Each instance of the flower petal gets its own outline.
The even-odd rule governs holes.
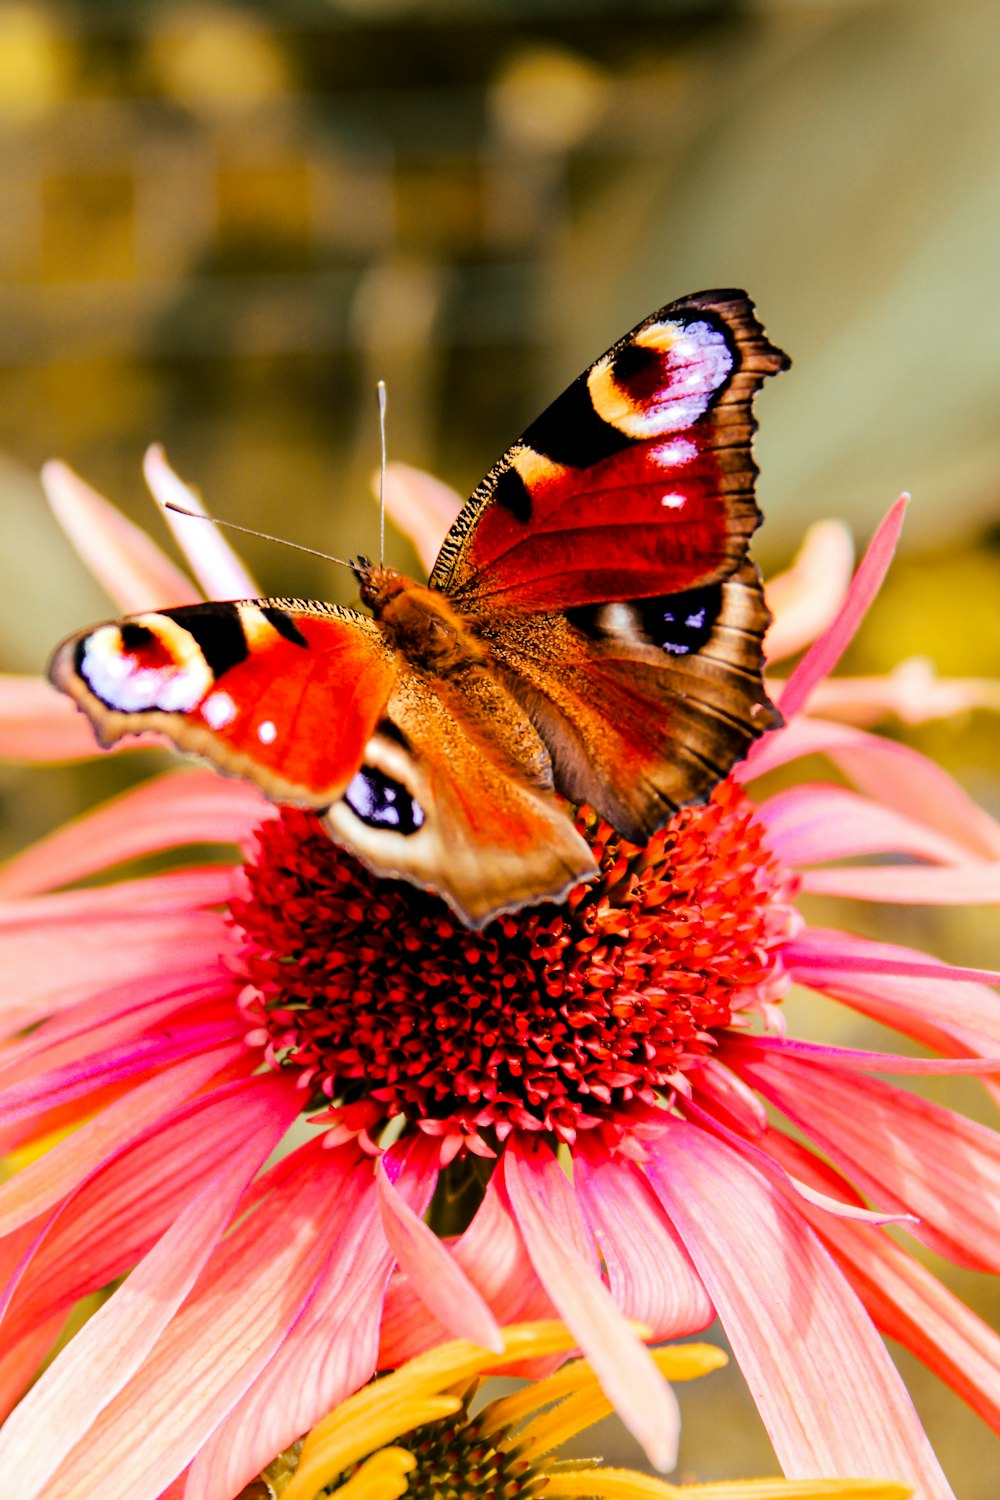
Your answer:
[[[560,1314],[586,1354],[603,1391],[656,1467],[668,1471],[676,1462],[679,1421],[675,1397],[658,1372],[653,1361],[618,1310],[597,1271],[594,1243],[583,1223],[570,1186],[551,1150],[512,1136],[503,1155],[502,1168],[510,1200],[533,1265]]]
[[[275,1145],[298,1109],[294,1087],[272,1079],[269,1092],[285,1106],[277,1120],[265,1097],[266,1084],[256,1092],[256,1111],[243,1105],[245,1140],[218,1165],[211,1184],[193,1197],[116,1293],[92,1317],[14,1411],[0,1433],[0,1469],[17,1468],[19,1494],[25,1499],[44,1494],[47,1481],[96,1417],[136,1371],[181,1304],[217,1244],[248,1181]]]
[[[219,1162],[238,1152],[245,1134],[244,1121],[255,1117],[262,1104],[280,1126],[267,1077],[245,1078],[216,1085],[163,1116],[154,1130],[127,1147],[88,1178],[72,1196],[70,1212],[58,1214],[20,1272],[4,1322],[5,1340],[13,1345],[28,1338],[39,1321],[62,1319],[78,1299],[102,1288],[123,1275],[148,1252],[190,1200],[213,1180]],[[20,1230],[2,1240],[4,1249],[25,1232]],[[12,1400],[21,1390],[4,1387],[4,1395]],[[205,1139],[212,1139],[213,1152],[205,1152]]]
[[[0,1186],[0,1233],[6,1233],[54,1204],[77,1187],[89,1173],[200,1088],[244,1051],[241,1043],[227,1044],[179,1060],[163,1073],[133,1087],[128,1094],[107,1107]]]
[[[396,461],[387,465],[385,475],[385,499],[386,511],[401,531],[411,540],[428,572],[432,569],[445,534],[456,519],[463,503],[461,496],[449,486],[429,473],[408,464]]]
[[[954,969],[937,961],[928,963],[926,954],[897,945],[877,942],[834,930],[807,928],[783,948],[783,961],[794,980],[835,997],[876,1020],[939,1050],[949,1051],[956,1044],[965,1049],[994,1051],[1000,1041],[1000,1006],[995,992],[971,978],[977,971]]]
[[[281,1345],[263,1372],[217,1428],[192,1463],[184,1500],[211,1500],[239,1493],[270,1461],[372,1376],[376,1365],[379,1318],[393,1257],[381,1229],[368,1163],[359,1163],[349,1174],[331,1152],[325,1152],[330,1195],[340,1199],[337,1220],[328,1226],[327,1259],[311,1294],[285,1332]]]
[[[779,705],[785,720],[791,719],[803,706],[815,684],[829,675],[852,639],[881,585],[892,559],[909,496],[903,495],[891,508],[877,530],[853,578],[843,605],[833,623],[808,651],[789,677],[782,692]]]
[[[379,1160],[376,1171],[376,1181],[383,1230],[399,1264],[416,1293],[453,1337],[462,1338],[498,1353],[503,1353],[503,1341],[499,1327],[487,1304],[438,1237],[397,1191],[387,1173],[384,1158]],[[433,1163],[435,1180],[437,1151],[433,1146],[431,1153],[426,1153],[426,1164]]]
[[[981,1270],[1000,1271],[1000,1135],[958,1114],[884,1082],[779,1051],[745,1048],[741,1071],[870,1196],[880,1204],[917,1214],[908,1231],[958,1264]]]
[[[843,521],[825,518],[809,526],[789,570],[766,580],[765,597],[773,618],[765,638],[765,657],[769,663],[797,653],[830,627],[842,607],[850,585],[854,554],[854,546],[850,529]]]
[[[587,1133],[582,1133],[574,1149],[574,1188],[602,1256],[614,1300],[629,1320],[648,1326],[655,1341],[701,1331],[713,1320],[714,1310],[703,1285],[675,1231],[641,1172],[629,1161],[611,1157],[588,1142]]]
[[[807,1214],[882,1331],[905,1346],[962,1397],[992,1427],[1000,1432],[1000,1335],[972,1312],[924,1266],[886,1235],[865,1225],[831,1222],[827,1215]],[[810,1178],[816,1187],[825,1187],[831,1172],[799,1143],[772,1129],[767,1148],[798,1176]]]
[[[0,896],[17,896],[65,886],[137,857],[190,843],[238,844],[260,822],[276,812],[254,787],[223,779],[211,771],[195,769],[168,773],[145,782],[70,823],[0,867]]]
[[[5,759],[36,763],[65,762],[92,758],[111,753],[97,743],[90,723],[71,700],[41,677],[0,674],[0,755]],[[116,743],[114,751],[136,748],[152,749],[160,742],[157,736],[129,736]]]
[[[53,460],[42,467],[42,482],[54,513],[84,562],[123,612],[132,613],[196,603],[200,597],[191,582],[181,573],[152,540],[66,465]]]
[[[838,859],[888,852],[948,863],[962,862],[968,856],[963,846],[912,818],[846,788],[820,783],[807,783],[783,790],[759,804],[758,814],[768,830],[769,842],[785,863],[797,867]]]
[[[165,1488],[190,1461],[276,1353],[314,1289],[329,1255],[329,1229],[354,1200],[346,1193],[331,1193],[331,1178],[333,1153],[312,1153],[295,1177],[285,1176],[277,1201],[246,1216],[219,1246],[190,1296],[166,1329],[146,1362],[101,1414],[50,1481],[44,1500],[78,1500],[82,1492],[99,1493],[103,1500],[147,1500]]]
[[[196,958],[199,968],[213,968],[216,957],[229,946],[229,936],[222,913],[210,911],[109,916],[101,921],[63,923],[58,944],[47,927],[41,926],[16,934],[7,931],[0,936],[0,956],[14,996],[3,1017],[8,1035],[48,1014],[88,999],[109,984],[109,968],[117,984],[124,986],[163,974],[180,950],[186,963]]]
[[[1000,901],[1000,862],[971,861],[960,865],[912,867],[886,864],[805,871],[801,877],[801,890],[856,900],[910,904],[957,905],[995,904]]]
[[[996,679],[938,677],[932,662],[923,657],[913,657],[900,662],[889,672],[869,677],[834,677],[818,682],[810,694],[806,706],[809,713],[858,725],[874,724],[891,714],[910,725],[956,716],[977,708],[1000,709],[1000,683]]]
[[[164,515],[208,599],[257,599],[262,592],[250,573],[218,527],[208,522],[194,521],[164,507],[174,503],[203,516],[209,515],[199,494],[180,479],[170,466],[160,445],[153,445],[146,452],[143,463],[144,474],[150,490],[164,511]]]
[[[892,808],[963,845],[974,858],[993,859],[1000,857],[1000,824],[974,802],[950,775],[928,758],[909,747],[847,725],[800,717],[763,739],[753,749],[753,764],[740,763],[731,774],[740,781],[762,774],[802,756],[824,753],[857,787],[887,808]]]
[[[801,1215],[785,1201],[780,1191],[721,1142],[694,1126],[667,1117],[663,1133],[645,1169],[706,1283],[785,1472],[794,1478],[896,1475],[914,1485],[923,1500],[954,1500],[890,1357],[858,1300]]]

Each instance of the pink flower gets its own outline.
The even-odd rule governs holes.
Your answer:
[[[1000,830],[939,768],[903,746],[808,712],[885,573],[902,517],[894,507],[849,586],[843,561],[809,584],[809,552],[789,579],[773,638],[788,651],[816,636],[780,693],[788,726],[768,736],[703,809],[687,809],[643,849],[627,844],[584,809],[579,824],[601,853],[601,876],[565,903],[499,919],[480,935],[465,931],[436,898],[372,877],[298,812],[278,813],[250,788],[189,768],[155,778],[47,838],[0,870],[9,1042],[0,1071],[0,1148],[32,1158],[0,1191],[0,1255],[7,1268],[0,1396],[15,1403],[75,1300],[135,1268],[20,1403],[0,1437],[0,1472],[17,1472],[21,1499],[70,1500],[85,1483],[105,1500],[224,1500],[370,1374],[450,1335],[499,1350],[499,1324],[556,1314],[568,1323],[608,1395],[659,1466],[671,1463],[677,1424],[668,1392],[628,1319],[660,1339],[702,1329],[718,1312],[788,1475],[900,1475],[930,1500],[951,1494],[876,1329],[904,1342],[1000,1429],[1000,1340],[883,1229],[888,1220],[965,1267],[1000,1269],[1000,1136],[872,1075],[1000,1070],[1000,1022],[986,974],[804,923],[793,902],[798,888],[863,901],[950,903],[1000,900]],[[46,471],[54,505],[124,609],[175,605],[195,597],[192,583],[67,469]],[[792,980],[846,1004],[945,1054],[919,1061],[786,1038],[779,1002]],[[80,720],[56,694],[16,682],[5,691],[7,748],[43,758],[93,753]],[[179,517],[175,526],[205,590],[232,597],[258,593],[220,534]],[[426,549],[446,525],[455,500],[438,482],[394,465],[388,496]],[[204,843],[241,846],[246,859],[65,890],[137,857]],[[762,772],[819,753],[854,786],[809,781],[756,801],[744,787]],[[457,1234],[440,1239],[423,1220],[448,1165],[449,1190],[487,1185]],[[154,449],[146,472],[161,501],[181,486]],[[768,1121],[767,1102],[799,1129],[796,1139]],[[572,1156],[572,1183],[555,1152]]]

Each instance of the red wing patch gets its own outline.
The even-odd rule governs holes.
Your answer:
[[[752,493],[756,470],[751,455],[752,399],[765,376],[787,366],[786,356],[769,344],[746,296],[737,292],[717,292],[686,299],[654,313],[597,361],[533,423],[478,487],[446,538],[431,579],[461,610],[533,612],[655,596],[715,583],[738,569],[759,516]]]
[[[152,730],[169,738],[180,748],[205,757],[223,771],[252,779],[273,799],[322,809],[339,797],[361,764],[365,747],[391,693],[396,676],[395,658],[377,626],[365,617],[330,605],[278,599],[235,603],[211,603],[140,615],[96,627],[68,640],[58,650],[49,669],[53,682],[73,697],[91,719],[102,744],[109,745],[125,734]]]

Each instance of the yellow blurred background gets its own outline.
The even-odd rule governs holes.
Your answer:
[[[760,397],[760,496],[768,518],[755,550],[767,570],[786,562],[809,521],[839,514],[862,542],[901,488],[914,492],[902,556],[847,666],[877,672],[914,653],[959,676],[1000,676],[1000,446],[996,275],[1000,262],[1000,6],[988,0],[259,0],[242,4],[121,0],[0,4],[0,645],[6,670],[37,672],[60,636],[109,612],[48,513],[34,475],[44,459],[59,455],[165,541],[139,472],[143,448],[156,439],[217,513],[343,555],[376,549],[377,521],[367,482],[378,455],[374,383],[388,381],[390,456],[430,467],[466,493],[533,415],[616,337],[660,304],[701,288],[743,284],[795,366]],[[704,1479],[774,1467],[737,1375],[686,1388],[683,1467]],[[63,769],[0,771],[3,849],[14,847],[150,768],[145,757]],[[994,1500],[1000,1490],[1000,1446],[962,1405],[904,1359],[924,1419],[962,1500]],[[944,761],[989,808],[1000,813],[997,718],[984,712],[924,727],[886,726]],[[973,964],[998,961],[993,929],[985,914],[886,911],[830,915]],[[325,564],[256,541],[243,550],[268,593],[349,599],[350,584]],[[995,1318],[998,1295],[964,1274],[949,1279]],[[390,537],[389,561],[416,567],[403,539]],[[865,1032],[841,1019],[830,1036],[856,1042]]]

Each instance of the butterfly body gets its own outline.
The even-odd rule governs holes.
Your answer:
[[[597,867],[565,801],[591,803],[624,837],[645,839],[680,806],[706,796],[759,734],[780,721],[763,688],[761,640],[769,618],[746,544],[759,519],[753,495],[751,400],[763,378],[788,362],[767,342],[744,294],[720,291],[682,300],[649,317],[585,372],[513,445],[479,486],[449,532],[427,585],[364,559],[352,564],[369,616],[318,601],[252,600],[190,606],[103,624],[62,644],[49,674],[89,714],[103,743],[142,730],[157,731],[226,773],[252,778],[272,800],[316,810],[330,834],[376,870],[438,890],[471,927],[531,901],[559,899]]]

